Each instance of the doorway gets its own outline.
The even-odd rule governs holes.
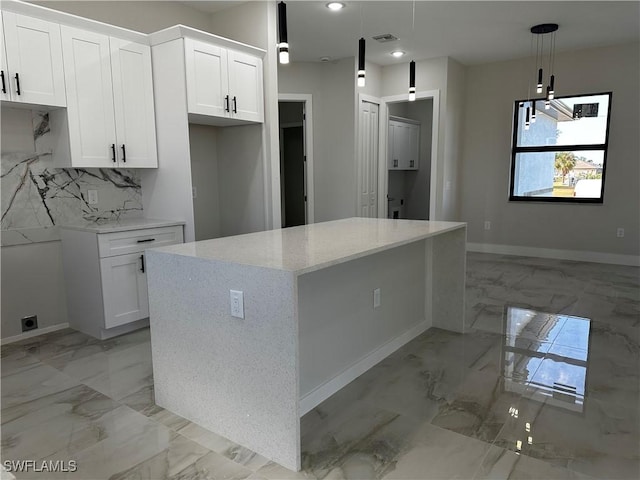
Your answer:
[[[284,228],[313,223],[313,190],[312,137],[310,126],[311,95],[290,95],[280,94],[279,99],[280,176],[281,209],[282,227]]]
[[[412,102],[406,101],[391,103],[387,104],[388,118],[387,122],[388,130],[388,139],[387,218],[393,218],[419,220],[429,220],[430,216],[431,154],[432,125],[433,113],[433,99],[421,99]]]

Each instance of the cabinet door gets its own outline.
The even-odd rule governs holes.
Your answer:
[[[67,94],[67,109],[71,158],[71,167],[112,167],[117,165],[117,159],[113,152],[117,152],[109,40],[107,36],[62,25],[61,29]]]
[[[151,60],[151,54],[149,46],[111,37],[110,39],[114,105],[117,145],[117,154],[119,167],[158,167],[157,155]]]
[[[185,43],[185,59],[188,109],[188,113],[222,117],[229,116],[228,75],[227,62],[227,50],[216,46],[186,38]]]
[[[0,33],[0,100],[10,100],[9,73],[7,69],[7,63],[5,46],[4,37],[4,28],[2,18],[4,14],[0,10],[0,27],[2,30]]]
[[[256,57],[231,50],[229,50],[228,55],[229,77],[229,93],[231,100],[231,109],[232,117],[243,120],[251,121],[260,123],[264,121],[263,88],[262,59]]]
[[[66,106],[64,70],[62,66],[63,60],[60,31],[60,25],[10,12],[3,12],[3,18],[6,54],[6,59],[10,74],[10,80],[7,84],[7,89],[11,84],[11,99],[14,101],[40,105],[57,106]]]
[[[407,144],[408,148],[407,151],[408,169],[415,170],[419,169],[419,135],[420,125],[409,124],[408,127],[408,140]]]
[[[146,275],[144,271],[144,253],[137,253],[104,258],[100,260],[101,275],[105,316],[105,328],[111,328],[145,318],[149,316],[149,312]]]

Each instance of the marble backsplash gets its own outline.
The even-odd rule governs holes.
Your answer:
[[[55,168],[52,164],[49,133],[48,114],[44,112],[19,112],[3,109],[3,125],[2,152],[0,156],[0,194],[2,246],[56,240],[60,237],[56,225],[86,221],[99,222],[124,218],[142,216],[142,204],[140,178],[135,170],[119,169],[103,169]],[[98,194],[98,204],[89,204],[87,190],[96,190]],[[30,132],[24,131],[28,126],[32,127]],[[27,137],[27,133],[31,135],[32,141]]]

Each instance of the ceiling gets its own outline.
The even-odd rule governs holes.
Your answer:
[[[556,36],[556,50],[560,52],[592,47],[605,46],[640,40],[640,2],[636,1],[442,1],[415,1],[415,28],[413,24],[413,1],[343,1],[347,5],[341,11],[333,12],[326,8],[327,1],[287,0],[288,36],[292,61],[319,61],[324,56],[332,60],[357,55],[357,40],[362,34],[367,40],[367,60],[380,65],[389,65],[406,61],[449,56],[465,65],[479,64],[525,57],[531,53],[531,26],[540,23],[556,23],[560,26]],[[238,2],[192,1],[183,3],[203,11],[214,12]],[[399,40],[389,43],[377,43],[371,36],[392,33]],[[403,50],[408,54],[402,59],[393,58],[389,53],[395,49]]]

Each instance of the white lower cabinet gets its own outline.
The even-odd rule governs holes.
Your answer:
[[[69,323],[71,327],[100,339],[110,338],[148,325],[149,312],[145,256],[145,249],[175,244],[183,242],[183,227],[180,225],[155,228],[148,228],[106,233],[79,230],[62,227],[61,234]]]
[[[115,327],[148,317],[149,311],[147,292],[147,283],[145,271],[145,260],[144,253],[136,254],[121,255],[100,259],[100,267],[104,300],[105,328]]]

